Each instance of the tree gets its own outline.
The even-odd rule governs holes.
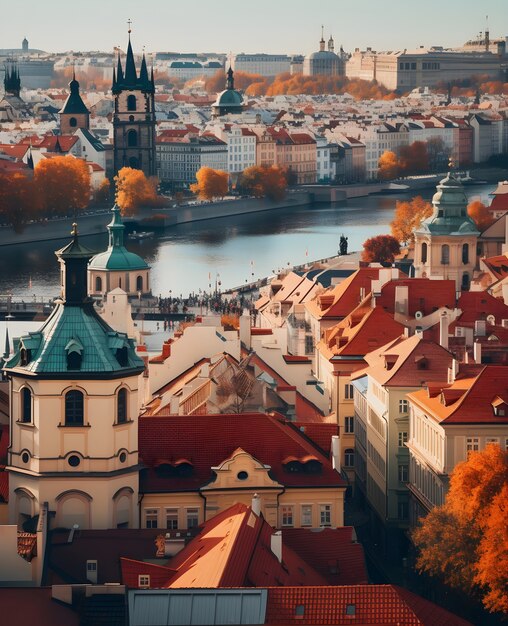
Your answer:
[[[395,256],[400,253],[400,245],[397,239],[390,235],[380,235],[366,240],[363,245],[362,260],[368,262],[377,262],[383,264],[389,264],[393,263]]]
[[[201,167],[196,174],[196,183],[190,186],[191,191],[196,194],[203,200],[212,200],[215,198],[222,198],[227,194],[229,179],[227,172],[206,167]]]
[[[70,211],[87,208],[90,200],[90,174],[88,166],[84,160],[67,155],[68,156],[58,156],[46,159],[41,159],[36,166],[34,172],[34,180],[41,196],[42,209],[47,217],[65,215]]]
[[[133,168],[125,167],[119,170],[118,174],[114,179],[116,186],[116,201],[121,210],[122,215],[133,216],[141,206],[159,206],[163,201],[157,197],[157,180],[154,176],[147,179],[143,171]]]
[[[429,162],[426,142],[416,141],[411,144],[400,148],[400,163],[401,173],[408,175],[423,174],[428,172],[429,168]]]
[[[277,201],[282,199],[285,195],[287,187],[287,179],[286,172],[280,167],[273,165],[269,166],[264,165],[260,166],[252,166],[244,170],[241,175],[237,186],[244,192],[259,198],[265,197],[271,200]]]
[[[467,212],[469,216],[475,223],[479,231],[483,231],[491,225],[495,220],[492,215],[489,211],[485,204],[478,200],[475,200],[470,203],[467,208]]]
[[[431,172],[440,171],[447,166],[450,157],[450,153],[441,137],[437,136],[429,138],[426,143],[429,168]]]
[[[13,227],[13,230],[18,233],[22,232],[24,224],[31,219],[37,216],[38,210],[40,205],[39,196],[36,190],[36,186],[32,178],[30,178],[22,173],[16,172],[17,173],[7,174],[0,173],[0,221]]]
[[[107,204],[110,198],[111,185],[109,179],[105,178],[101,182],[99,186],[94,193],[94,201],[98,204]]]
[[[400,165],[396,154],[392,151],[385,151],[379,159],[378,164],[378,177],[383,180],[393,180],[399,176]]]
[[[432,215],[433,211],[432,205],[420,196],[416,196],[411,201],[397,201],[394,218],[390,225],[392,235],[401,243],[411,242],[414,241],[414,231],[419,227],[423,220]]]
[[[413,540],[419,551],[417,566],[419,570],[441,578],[445,583],[481,598],[485,607],[492,611],[508,612],[508,451],[502,451],[498,444],[489,444],[483,451],[471,453],[468,460],[456,466],[450,478],[450,488],[443,505],[433,508],[413,534]]]

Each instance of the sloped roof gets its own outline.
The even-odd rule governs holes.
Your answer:
[[[83,101],[79,92],[79,82],[74,78],[69,84],[70,92],[62,108],[59,113],[62,114],[84,114],[88,115],[89,112]]]
[[[471,626],[473,625],[436,605],[400,587],[393,585],[352,585],[331,587],[282,587],[269,589],[265,625],[282,625],[299,624],[303,626],[310,624],[317,626],[323,625],[348,626],[357,624],[363,626],[450,626]],[[302,608],[296,611],[297,606]]]
[[[344,485],[343,479],[332,468],[330,461],[322,452],[284,420],[271,415],[259,413],[230,414],[155,417],[142,417],[139,426],[139,453],[147,469],[141,475],[140,488],[141,492],[157,492],[189,490],[196,490],[214,480],[215,474],[212,468],[218,466],[231,456],[234,450],[241,448],[260,462],[271,467],[270,477],[288,487],[295,486],[333,486],[340,487]],[[316,456],[322,465],[321,474],[291,473],[284,470],[284,460],[290,455],[300,459],[310,454]],[[165,477],[157,474],[156,467],[160,459],[166,459],[169,463],[181,458],[189,459],[194,471],[189,477]]]
[[[485,319],[489,315],[494,315],[498,323],[503,319],[508,319],[508,307],[503,301],[496,298],[486,291],[469,291],[462,292],[457,305],[462,312],[455,324],[459,325],[473,323],[477,320]]]
[[[417,311],[421,311],[424,315],[428,315],[439,308],[444,307],[451,309],[455,309],[456,292],[455,280],[433,280],[426,278],[411,278],[409,279],[398,279],[389,281],[382,286],[381,290],[381,294],[376,297],[376,304],[384,308],[391,313],[395,312],[395,295],[397,287],[408,287],[408,312],[409,316],[413,317]]]
[[[448,424],[508,424],[508,415],[495,415],[492,402],[498,397],[508,404],[508,367],[501,365],[485,365],[477,375],[458,379],[451,384],[445,384],[429,389],[417,391],[407,395],[414,403],[424,409],[427,414],[433,416],[438,422]]]

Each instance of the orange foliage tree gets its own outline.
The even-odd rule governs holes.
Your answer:
[[[190,188],[193,193],[197,194],[200,199],[207,200],[211,200],[215,198],[222,198],[227,194],[228,190],[229,177],[227,172],[207,167],[201,167],[196,174],[196,183],[191,185]]]
[[[269,166],[264,165],[260,166],[252,166],[245,169],[241,176],[237,187],[246,193],[259,198],[264,197],[276,201],[283,199],[285,195],[287,187],[287,173],[280,167],[273,165]]]
[[[402,174],[407,175],[423,174],[428,172],[429,168],[429,161],[427,147],[426,143],[421,141],[416,141],[411,144],[406,146],[402,146],[400,150],[400,166]]]
[[[157,196],[157,189],[158,181],[156,177],[147,178],[142,170],[126,167],[119,169],[118,175],[114,179],[116,186],[116,201],[121,210],[122,215],[127,216],[134,215],[140,207],[145,206],[154,207],[159,206],[163,203],[163,199]]]
[[[37,216],[39,207],[39,196],[33,179],[28,177],[21,173],[4,174],[0,172],[0,222],[10,225],[17,232],[22,232],[24,223]]]
[[[508,612],[508,451],[502,451],[498,444],[489,444],[483,451],[471,453],[468,460],[456,466],[450,478],[450,488],[443,505],[433,508],[413,534],[413,540],[419,551],[417,566],[419,570],[441,578],[445,583],[481,598],[485,607],[491,611]]]
[[[383,180],[393,180],[399,176],[400,165],[396,154],[392,151],[387,151],[383,152],[378,162],[378,177]]]
[[[400,243],[404,243],[414,241],[414,231],[419,227],[423,220],[432,215],[433,209],[432,205],[420,196],[416,196],[411,201],[397,201],[394,218],[390,225],[392,234]]]
[[[70,211],[87,208],[90,200],[90,174],[89,169],[85,161],[68,155],[39,160],[34,170],[34,180],[41,197],[42,210],[46,216],[66,215]]]
[[[393,263],[395,256],[400,253],[400,246],[399,241],[390,235],[380,235],[366,240],[363,245],[362,260],[368,262],[375,262],[383,264],[389,264]]]
[[[97,189],[94,192],[94,202],[99,204],[103,204],[108,203],[110,198],[111,186],[110,179],[104,178]]]
[[[479,231],[483,231],[491,225],[495,220],[492,215],[488,210],[485,204],[478,200],[475,200],[470,203],[467,208],[467,212],[469,216],[475,223]]]

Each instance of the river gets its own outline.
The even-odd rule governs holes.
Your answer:
[[[185,296],[192,291],[215,289],[215,281],[220,282],[223,290],[272,274],[281,268],[335,255],[341,233],[348,237],[350,250],[360,250],[366,238],[389,232],[389,226],[397,200],[409,198],[406,194],[372,196],[350,200],[334,207],[323,204],[244,215],[179,225],[168,229],[158,237],[138,243],[127,242],[129,249],[141,255],[151,264],[152,290],[155,295]],[[59,271],[54,250],[64,243],[51,241],[34,244],[26,244],[0,248],[0,294],[12,293],[16,297],[53,296],[58,295]],[[466,186],[467,197],[489,202],[488,195],[496,185]],[[103,235],[86,237],[83,242],[93,250],[101,251],[107,247],[107,233]],[[434,191],[430,189],[420,194],[429,199]]]

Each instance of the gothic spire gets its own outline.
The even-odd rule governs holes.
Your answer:
[[[142,61],[140,70],[140,74],[139,79],[143,86],[144,85],[149,85],[149,81],[147,67],[145,56],[144,52],[143,54]]]
[[[136,84],[137,80],[137,74],[131,42],[130,37],[130,28],[129,30],[129,39],[127,51],[125,70],[125,83],[130,86]]]
[[[234,73],[230,65],[227,74],[226,89],[229,90],[234,90]]]

